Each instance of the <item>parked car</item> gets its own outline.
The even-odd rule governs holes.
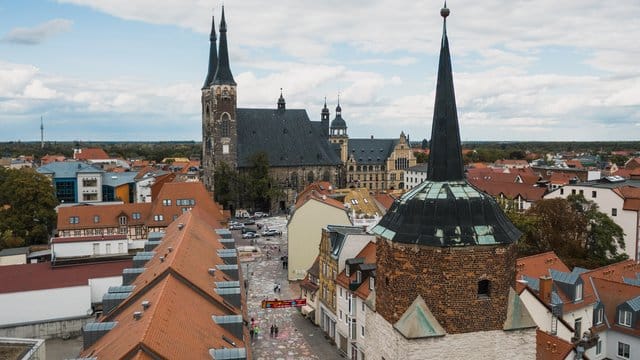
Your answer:
[[[240,223],[230,223],[229,226],[229,230],[240,230],[244,229],[244,224]]]
[[[269,216],[269,213],[263,212],[255,212],[254,214],[254,218],[267,217]]]
[[[247,232],[242,234],[242,238],[247,239],[251,239],[259,237],[259,235],[257,233],[253,232]]]
[[[255,220],[251,219],[248,219],[241,222],[245,225],[253,225],[255,224]]]
[[[282,233],[281,231],[274,229],[267,229],[269,230],[265,230],[262,234],[264,236],[270,236],[281,235]]]

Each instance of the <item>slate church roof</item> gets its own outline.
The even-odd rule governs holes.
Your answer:
[[[522,233],[510,221],[493,198],[489,195],[478,190],[468,183],[464,175],[462,155],[448,39],[446,31],[446,18],[450,13],[446,6],[440,12],[444,18],[430,147],[430,156],[426,181],[413,189],[395,202],[391,208],[371,231],[394,242],[444,247],[455,246],[506,244],[516,242]]]
[[[238,108],[236,114],[237,121],[238,157],[238,167],[246,167],[250,166],[249,160],[255,153],[263,151],[267,154],[270,166],[277,167],[320,166],[335,166],[341,164],[341,160],[332,148],[327,140],[320,131],[320,122],[311,122],[305,110],[299,109],[260,109]]]

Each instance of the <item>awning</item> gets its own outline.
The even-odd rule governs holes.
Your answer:
[[[315,309],[309,305],[304,305],[299,309],[301,309],[301,313],[305,316],[306,316],[312,313]]]

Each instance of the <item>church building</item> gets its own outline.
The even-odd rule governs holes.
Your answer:
[[[216,167],[224,162],[233,169],[246,172],[251,166],[252,157],[261,152],[266,153],[269,163],[271,177],[276,180],[285,193],[284,197],[271,202],[276,210],[284,210],[294,203],[296,195],[308,185],[316,181],[327,181],[338,187],[363,187],[375,192],[398,189],[403,189],[404,170],[416,164],[416,160],[410,147],[408,137],[401,133],[399,139],[349,139],[347,132],[347,123],[342,117],[342,110],[338,99],[334,120],[330,120],[330,113],[325,100],[319,121],[311,121],[305,109],[287,109],[282,91],[273,109],[237,108],[237,86],[230,67],[227,40],[227,28],[223,6],[219,32],[220,38],[218,43],[213,19],[210,37],[210,49],[207,75],[201,91],[203,148],[202,158],[203,180],[208,191],[214,191],[214,175]]]

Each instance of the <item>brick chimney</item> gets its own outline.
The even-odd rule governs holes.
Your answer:
[[[543,303],[550,304],[551,302],[551,297],[552,289],[553,285],[552,278],[548,276],[541,276],[539,279],[539,294],[540,298],[545,302]]]

